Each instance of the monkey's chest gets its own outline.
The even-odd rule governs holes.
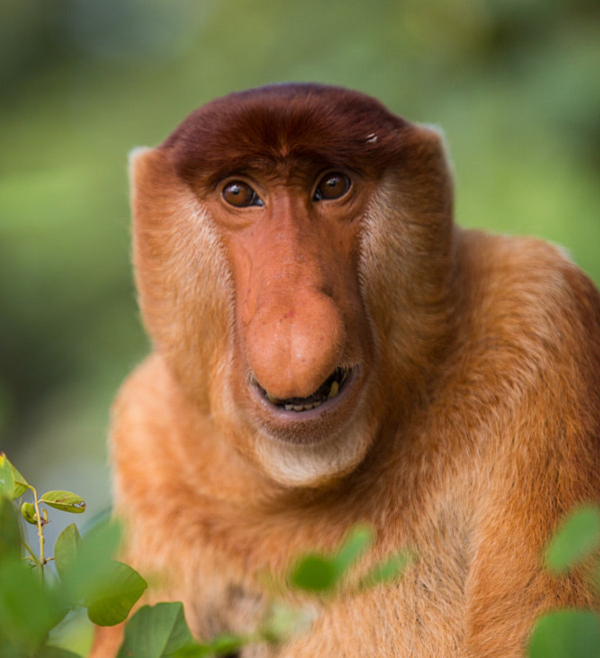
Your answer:
[[[306,658],[316,656],[371,656],[392,655],[396,657],[421,656],[416,647],[438,645],[445,650],[438,655],[456,656],[462,640],[463,608],[459,591],[448,592],[430,586],[433,581],[425,564],[408,571],[399,582],[383,587],[376,587],[360,593],[336,596],[324,602],[310,596],[302,600],[292,593],[281,592],[274,594],[261,587],[259,582],[228,578],[216,571],[201,584],[197,584],[185,605],[187,618],[194,634],[204,640],[234,634],[251,640],[230,655],[239,658]],[[261,634],[272,619],[273,606],[283,605],[297,612],[297,617],[289,625],[279,643],[268,643]],[[380,654],[381,647],[394,648],[392,653]]]
[[[185,595],[183,597],[187,620],[194,636],[203,641],[211,641],[220,636],[240,636],[241,638],[256,637],[263,625],[269,604],[269,599],[257,584],[245,578],[238,578],[219,570],[203,569],[184,584]],[[271,652],[265,654],[263,649],[256,654],[253,644],[235,651],[231,655],[245,658],[276,655]]]

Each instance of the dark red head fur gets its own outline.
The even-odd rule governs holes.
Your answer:
[[[364,178],[378,178],[389,165],[401,159],[403,142],[398,139],[398,132],[409,128],[409,123],[392,114],[378,101],[355,91],[315,84],[269,85],[260,89],[235,93],[213,101],[195,111],[163,142],[162,147],[171,150],[177,173],[188,182],[201,180],[208,185],[215,185],[222,177],[250,167],[271,172],[276,166],[309,163],[331,168],[352,166]]]

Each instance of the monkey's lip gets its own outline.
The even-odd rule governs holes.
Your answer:
[[[297,397],[282,399],[271,394],[262,387],[257,381],[253,380],[253,386],[261,401],[262,405],[272,413],[286,417],[292,420],[307,420],[318,417],[338,406],[346,396],[356,379],[358,368],[346,368],[338,367],[333,372],[314,393],[309,396],[301,398]]]

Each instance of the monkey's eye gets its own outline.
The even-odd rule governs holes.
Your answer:
[[[313,199],[314,201],[338,199],[344,195],[350,189],[351,183],[350,179],[344,174],[335,172],[326,174],[320,181],[315,191]]]
[[[229,204],[239,208],[251,206],[264,206],[263,202],[251,186],[244,182],[240,181],[232,181],[225,186],[222,192],[223,199]]]

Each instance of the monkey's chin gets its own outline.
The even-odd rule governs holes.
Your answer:
[[[256,455],[262,467],[272,479],[280,484],[288,486],[313,488],[325,486],[342,478],[354,470],[366,456],[376,431],[374,424],[359,406],[350,421],[338,432],[319,442],[307,443],[292,443],[282,440],[263,430],[258,430],[255,435],[255,442]]]
[[[368,411],[368,386],[362,369],[357,367],[350,370],[338,395],[324,402],[316,408],[299,412],[271,404],[260,389],[255,390],[254,434],[256,455],[262,467],[278,483],[290,486],[317,487],[339,479],[355,469],[365,456],[372,442],[376,429]]]

